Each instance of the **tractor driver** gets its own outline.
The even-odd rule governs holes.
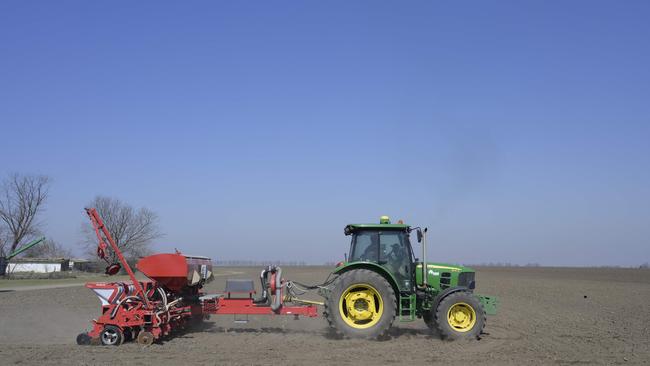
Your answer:
[[[393,243],[390,247],[391,249],[387,257],[388,265],[392,267],[394,272],[400,276],[406,278],[408,277],[408,268],[409,266],[408,253],[405,247],[397,243]]]
[[[404,278],[408,278],[409,274],[409,255],[407,250],[404,245],[399,244],[398,233],[383,233],[381,236],[375,233],[368,235],[361,235],[357,237],[358,243],[362,242],[362,237],[370,238],[369,242],[363,251],[359,259],[363,260],[376,262],[379,261],[392,268],[393,272]],[[378,252],[381,250],[381,254]]]

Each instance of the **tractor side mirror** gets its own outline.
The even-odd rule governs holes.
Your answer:
[[[417,239],[418,243],[422,242],[423,235],[421,230],[422,229],[418,228],[416,234],[417,232]]]

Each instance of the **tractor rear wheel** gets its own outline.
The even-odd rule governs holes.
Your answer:
[[[444,339],[452,340],[461,339],[477,339],[480,335],[486,323],[486,318],[484,310],[478,298],[472,293],[468,291],[459,291],[451,294],[442,299],[437,308],[435,320],[440,334]]]
[[[333,288],[325,302],[325,316],[331,328],[340,335],[352,338],[376,338],[385,334],[392,325],[396,312],[396,298],[392,286],[379,274],[371,270],[359,269],[346,272],[339,276]]]

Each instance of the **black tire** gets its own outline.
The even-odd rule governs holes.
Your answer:
[[[428,327],[429,329],[433,330],[437,329],[437,325],[435,316],[434,312],[430,309],[428,310],[424,310],[422,314],[422,317],[425,323]]]
[[[478,339],[483,330],[486,323],[486,318],[484,309],[478,298],[472,293],[468,291],[461,291],[450,294],[441,300],[436,310],[435,322],[437,323],[437,327],[440,334],[443,339],[451,340],[464,339]],[[455,306],[470,312],[468,313],[473,315],[473,321],[469,321],[466,329],[461,326],[455,327],[449,321],[450,309]]]
[[[133,334],[133,330],[130,328],[125,328],[123,332],[123,343],[132,341],[134,338]]]
[[[106,325],[100,334],[100,340],[102,344],[106,346],[118,346],[122,344],[124,339],[124,335],[120,328],[112,325]]]
[[[361,338],[372,339],[384,336],[391,326],[395,318],[397,305],[396,298],[392,286],[388,283],[384,277],[373,271],[364,269],[351,270],[340,275],[337,279],[332,290],[326,300],[324,316],[327,320],[332,331],[339,336],[354,338]],[[371,321],[374,325],[364,328],[354,327],[348,324],[343,317],[347,315],[346,303],[340,299],[349,289],[356,289],[354,285],[358,285],[357,289],[362,290],[368,286],[374,288],[381,299],[375,298],[375,305],[379,307],[380,300],[382,310],[378,320]]]
[[[90,345],[91,343],[91,337],[86,333],[81,333],[77,336],[76,341],[78,345]]]

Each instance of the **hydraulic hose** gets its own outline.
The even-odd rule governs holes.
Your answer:
[[[268,267],[262,270],[260,274],[260,277],[262,293],[260,297],[254,299],[254,303],[258,304],[261,303],[268,303],[268,297],[267,286],[266,277],[268,273],[271,269],[271,266],[268,266]]]
[[[118,310],[122,303],[130,299],[136,299],[141,300],[139,296],[128,296],[124,298],[117,302],[110,315],[111,320],[112,319],[115,317]]]
[[[160,287],[158,287],[157,290],[161,296],[163,302],[163,306],[167,307],[167,300],[168,302],[167,296],[164,290]]]

